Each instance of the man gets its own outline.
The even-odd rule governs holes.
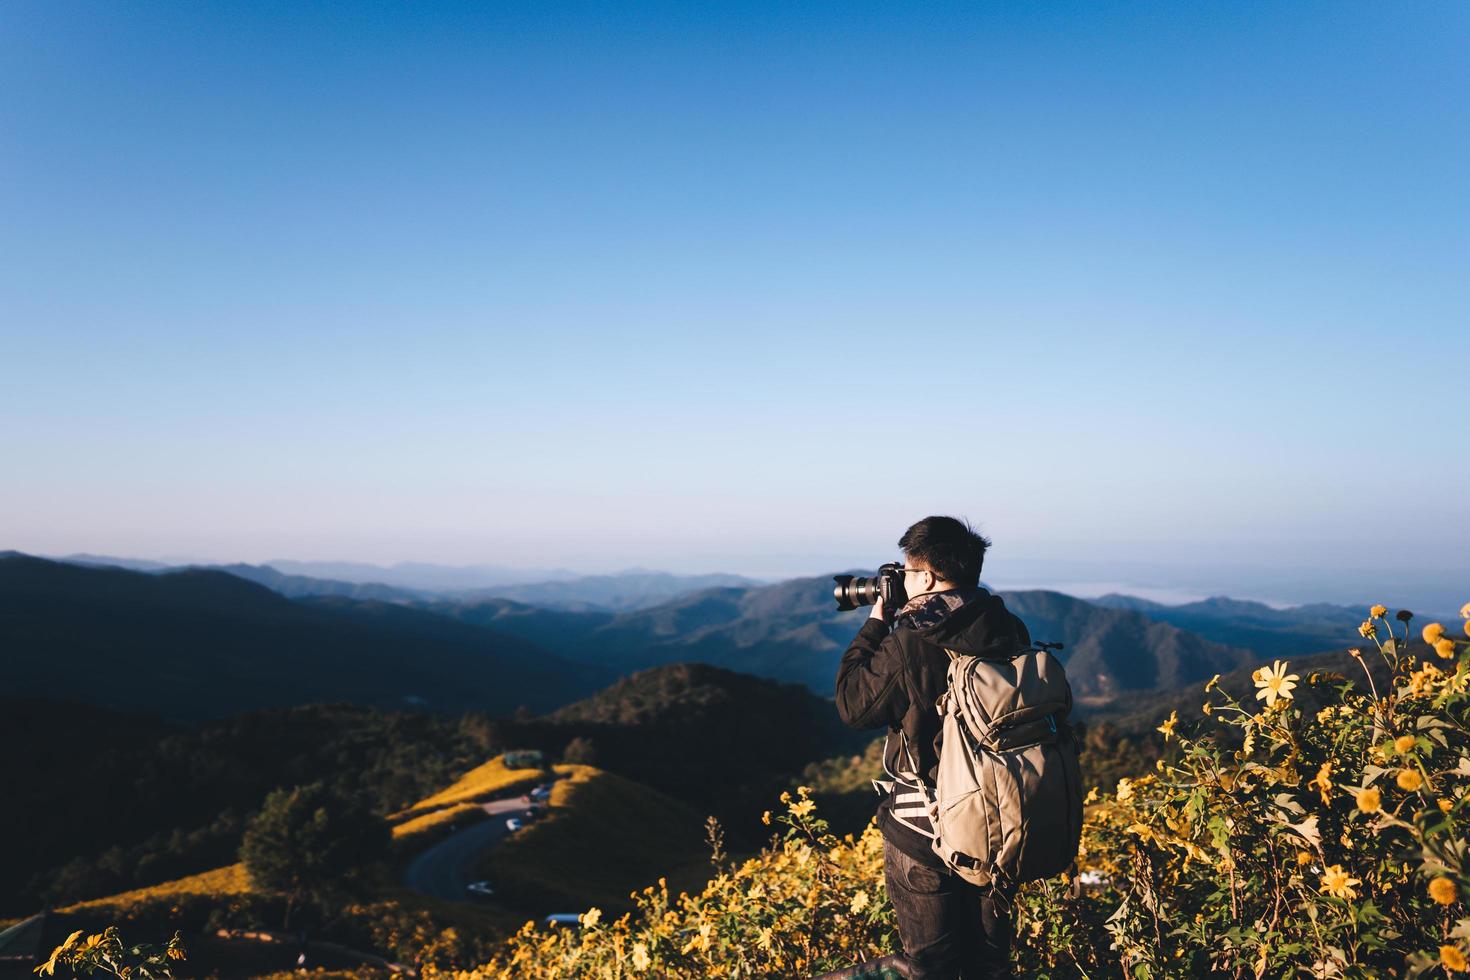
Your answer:
[[[904,555],[904,590],[909,600],[898,610],[885,610],[881,598],[842,659],[836,681],[836,706],[844,723],[858,729],[889,727],[883,766],[890,775],[920,774],[932,790],[938,758],[935,741],[942,727],[936,704],[947,688],[948,648],[962,654],[997,655],[1031,644],[1026,626],[979,583],[984,554],[990,542],[953,517],[930,516],[912,525],[897,542]],[[947,980],[1008,977],[1013,925],[1008,894],[993,896],[952,873],[932,850],[933,827],[925,811],[921,787],[899,777],[878,807],[888,893],[895,910],[904,953],[893,958],[899,971],[909,977]]]

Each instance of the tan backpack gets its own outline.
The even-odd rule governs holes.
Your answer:
[[[970,883],[1012,895],[1019,884],[1058,875],[1074,862],[1079,847],[1083,811],[1078,739],[1066,720],[1073,704],[1065,669],[1047,644],[1038,644],[1001,659],[985,659],[949,650],[948,689],[936,705],[943,719],[935,786],[918,778],[936,834],[932,847],[951,869]]]

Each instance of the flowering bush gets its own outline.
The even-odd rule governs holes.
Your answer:
[[[1028,884],[1016,898],[1014,963],[1019,975],[1041,977],[1298,976],[1356,978],[1470,972],[1470,920],[1461,901],[1470,885],[1470,726],[1470,663],[1465,644],[1434,623],[1410,641],[1410,614],[1398,613],[1399,636],[1383,606],[1374,606],[1358,632],[1374,646],[1352,652],[1367,684],[1325,669],[1300,676],[1281,660],[1254,672],[1254,697],[1236,698],[1211,679],[1199,721],[1182,721],[1174,711],[1156,730],[1176,754],[1149,773],[1119,780],[1113,793],[1090,792],[1077,874]],[[636,911],[608,922],[596,908],[583,915],[581,930],[524,927],[487,963],[457,978],[694,977],[804,976],[872,958],[899,948],[882,880],[882,841],[871,824],[860,836],[832,837],[804,786],[775,820],[786,827],[756,858],[720,871],[701,894],[671,898],[663,882],[635,895]]]
[[[1159,726],[1164,738],[1179,741],[1179,761],[1135,780],[1124,780],[1090,819],[1089,855],[1112,876],[1120,899],[1107,924],[1119,966],[1131,976],[1204,974],[1340,977],[1417,976],[1430,970],[1465,971],[1470,927],[1459,899],[1468,883],[1465,794],[1470,784],[1470,660],[1438,623],[1423,628],[1424,647],[1410,642],[1410,614],[1397,614],[1403,633],[1396,636],[1385,606],[1374,606],[1358,631],[1374,648],[1351,650],[1367,681],[1367,689],[1342,675],[1320,670],[1301,678],[1279,662],[1255,672],[1255,701],[1244,705],[1209,682],[1203,712],[1221,727],[1208,731],[1176,730],[1177,716]],[[1390,674],[1382,691],[1364,658],[1379,658]],[[1299,689],[1311,689],[1319,709],[1308,714],[1295,698]],[[1240,749],[1221,749],[1220,728],[1238,730]]]
[[[54,949],[47,961],[34,968],[33,972],[41,976],[54,976],[58,968],[71,975],[91,976],[98,973],[127,980],[171,980],[173,962],[186,959],[186,951],[177,931],[164,947],[148,945],[125,945],[116,927],[110,925],[101,933],[85,936],[83,930],[75,931],[61,944]]]
[[[809,789],[801,786],[796,795],[782,794],[786,811],[773,819],[787,828],[755,857],[734,866],[722,864],[701,893],[670,896],[665,879],[633,895],[635,911],[610,921],[595,907],[581,916],[581,930],[526,924],[491,961],[471,971],[450,974],[427,968],[425,980],[453,976],[462,980],[508,976],[523,978],[721,977],[800,976],[890,952],[896,942],[891,913],[882,888],[882,842],[875,827],[837,839],[815,812]]]

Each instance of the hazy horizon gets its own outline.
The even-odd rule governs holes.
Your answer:
[[[1109,563],[1017,559],[1003,564],[990,556],[983,577],[987,585],[1000,591],[1047,589],[1090,600],[1112,592],[1174,605],[1222,596],[1283,608],[1314,603],[1329,603],[1354,608],[1379,602],[1434,615],[1451,615],[1470,597],[1470,575],[1463,569],[1410,568],[1387,571],[1374,566],[1275,569],[1249,565],[1203,567],[1195,564]],[[660,567],[637,562],[615,566],[576,564],[563,566],[517,565],[492,560],[460,563],[408,559],[383,562],[346,559],[274,556],[254,559],[154,553],[118,554],[94,549],[68,552],[49,552],[2,548],[57,560],[77,556],[158,562],[167,565],[289,564],[356,565],[390,571],[397,565],[465,571],[479,568],[520,573],[497,581],[495,585],[532,584],[575,577],[646,573],[662,573],[681,576],[734,575],[765,583],[830,575],[837,571],[875,569],[880,559],[840,561],[825,566],[807,565],[776,571],[732,567]],[[372,576],[319,574],[315,577],[342,577],[352,581],[374,582]],[[312,574],[288,568],[289,573]]]

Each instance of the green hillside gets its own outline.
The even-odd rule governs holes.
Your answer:
[[[558,759],[576,742],[578,750],[591,754],[580,759],[672,796],[726,823],[736,840],[761,832],[752,802],[776,793],[807,764],[839,753],[859,750],[872,736],[843,727],[832,704],[799,685],[780,683],[703,664],[674,664],[637,672],[596,694],[531,722],[498,721],[493,736],[499,745],[537,747]]]
[[[631,892],[665,875],[709,877],[702,816],[673,798],[611,773],[590,766],[557,766],[564,777],[553,786],[547,814],[487,853],[479,868],[494,885],[497,900],[540,916],[552,912],[580,912],[594,906],[610,911],[632,908]]]
[[[77,704],[0,699],[0,741],[25,750],[10,753],[4,807],[0,807],[0,839],[25,842],[0,863],[0,914],[26,915],[47,904],[63,904],[154,884],[234,862],[245,822],[271,789],[324,780],[344,794],[362,796],[385,815],[418,801],[456,779],[485,755],[484,729],[474,718],[459,723],[421,712],[389,712],[352,705],[323,705],[255,712],[189,727]]]
[[[565,661],[524,640],[401,605],[328,598],[294,601],[224,572],[195,570],[156,575],[113,568],[94,568],[13,555],[0,558],[0,646],[6,657],[8,695],[46,697],[62,691],[72,700],[180,720],[216,718],[243,710],[341,700],[381,706],[423,705],[439,711],[479,710],[506,714],[523,704],[543,711],[606,684],[612,676],[593,666]]]

